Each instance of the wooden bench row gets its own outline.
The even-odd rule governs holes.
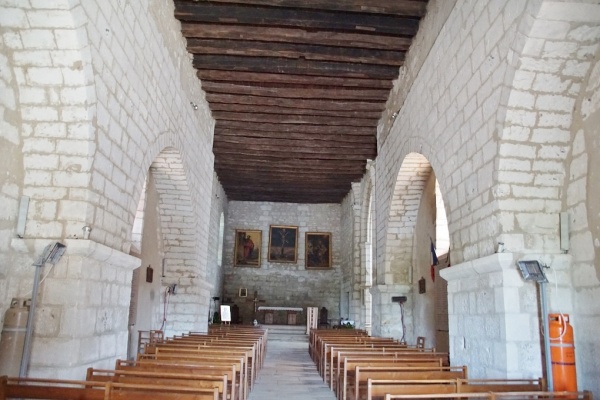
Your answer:
[[[117,360],[114,370],[88,369],[85,381],[52,380],[46,379],[24,379],[4,377],[0,383],[0,399],[81,399],[157,399],[200,400],[204,399],[235,400],[246,400],[249,390],[264,359],[267,331],[257,328],[244,329],[217,329],[206,334],[193,333],[161,343],[154,343],[146,348],[147,354],[141,355],[135,361]]]
[[[336,394],[339,400],[375,400],[409,398],[422,395],[426,398],[442,398],[447,395],[451,398],[468,398],[475,392],[474,398],[505,398],[518,399],[512,393],[527,393],[524,398],[536,398],[528,393],[543,394],[542,398],[569,398],[548,394],[544,379],[468,379],[466,366],[450,367],[448,361],[447,354],[437,352],[433,349],[422,349],[412,348],[389,339],[369,338],[362,331],[350,332],[313,330],[310,337],[309,352],[324,380]],[[592,393],[569,393],[575,399],[584,398],[589,399]]]

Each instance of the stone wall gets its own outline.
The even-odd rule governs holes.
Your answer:
[[[458,1],[449,12],[436,6],[422,22],[420,33],[408,57],[379,126],[376,187],[378,275],[402,274],[406,265],[393,265],[395,255],[389,242],[394,239],[392,222],[394,190],[402,164],[410,153],[419,153],[429,160],[438,178],[447,209],[452,264],[471,263],[488,267],[499,264],[489,260],[501,241],[515,256],[500,270],[512,272],[501,276],[505,283],[497,283],[498,274],[478,276],[481,280],[466,280],[462,289],[453,288],[448,301],[463,304],[477,304],[477,298],[489,295],[491,287],[510,292],[516,284],[514,260],[526,258],[539,259],[552,266],[556,274],[551,312],[558,309],[569,311],[575,303],[583,306],[572,318],[577,333],[580,316],[586,333],[598,330],[598,320],[585,304],[597,303],[598,282],[594,267],[599,263],[592,254],[591,234],[585,224],[584,210],[589,179],[584,166],[596,157],[587,152],[583,142],[595,143],[593,127],[578,124],[576,109],[587,109],[581,119],[595,120],[596,89],[582,94],[583,87],[597,87],[592,69],[598,54],[598,6],[587,2],[551,2],[532,0],[520,2],[478,2]],[[489,310],[493,319],[461,318],[451,321],[450,332],[466,332],[475,321],[490,330],[470,340],[451,338],[451,352],[458,354],[465,345],[469,354],[483,356],[468,360],[470,369],[482,375],[540,375],[540,348],[536,327],[515,333],[508,314],[515,312],[530,325],[537,325],[537,309],[530,309],[531,289],[526,285],[519,293],[522,301],[507,313],[501,308]],[[589,377],[599,372],[598,364],[587,357],[598,342],[594,334],[579,333],[578,339],[587,348],[577,365],[585,371],[579,379],[586,389],[598,390],[598,383]],[[577,240],[569,251],[573,258],[560,261],[558,212],[570,210]],[[379,319],[385,319],[390,309],[380,297]],[[391,292],[390,288],[377,287],[374,294]],[[459,309],[457,317],[473,310]],[[407,82],[410,88],[398,88]],[[522,362],[520,371],[514,366]],[[443,25],[435,24],[441,17]]]
[[[133,265],[140,262],[129,258],[135,215],[150,166],[164,149],[177,152],[189,190],[186,194],[193,234],[192,254],[186,259],[193,260],[193,271],[186,276],[196,309],[175,311],[196,317],[180,325],[181,329],[205,330],[211,289],[205,277],[218,275],[218,268],[206,265],[213,176],[212,136],[214,124],[181,36],[179,24],[173,17],[173,2],[168,0],[127,2],[114,0],[28,3],[11,2],[0,5],[0,40],[1,52],[0,153],[8,174],[1,176],[0,255],[0,312],[3,316],[11,298],[30,292],[32,275],[31,263],[50,239],[69,242],[63,263],[80,263],[91,270],[93,274],[73,272],[56,279],[82,283],[67,286],[74,289],[90,286],[92,294],[101,289],[101,296],[89,296],[78,292],[53,299],[42,292],[52,286],[51,275],[41,288],[40,311],[51,303],[52,315],[68,320],[101,321],[81,328],[70,337],[59,329],[38,332],[34,340],[31,374],[73,377],[77,366],[109,366],[111,357],[126,357],[127,335],[127,313]],[[15,237],[18,201],[21,195],[30,196],[24,239]],[[89,246],[95,255],[73,253],[79,246],[69,249],[71,241],[82,238],[82,227],[92,226]],[[46,348],[56,346],[56,351],[69,347],[70,357],[40,357],[42,339]],[[128,260],[122,265],[114,265],[114,260]],[[191,100],[198,105],[198,111],[189,105]],[[77,307],[73,306],[73,297],[78,299]],[[102,258],[104,252],[113,258]]]
[[[327,307],[330,318],[339,319],[339,298],[342,254],[341,211],[340,205],[330,204],[302,204],[229,201],[225,233],[224,256],[224,301],[230,304],[237,304],[244,324],[251,323],[253,311],[253,295],[256,291],[259,299],[265,301],[257,305],[273,306],[308,307]],[[269,242],[269,225],[298,226],[298,246],[296,263],[277,263],[268,261],[267,251]],[[333,265],[331,270],[305,270],[305,232],[331,232],[332,236]],[[233,253],[236,229],[262,230],[261,263],[259,268],[233,266]],[[240,287],[248,290],[248,297],[244,298],[238,296]],[[299,323],[304,323],[307,314],[303,313],[299,316]]]

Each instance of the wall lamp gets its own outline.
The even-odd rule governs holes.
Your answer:
[[[198,110],[198,108],[197,104],[193,103],[195,102],[190,102],[190,104],[194,110]]]

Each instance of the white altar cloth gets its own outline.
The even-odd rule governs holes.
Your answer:
[[[304,308],[296,307],[277,307],[263,306],[259,306],[257,311],[289,311],[302,312]]]

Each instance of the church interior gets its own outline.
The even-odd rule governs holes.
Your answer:
[[[343,335],[353,331],[412,345],[424,338],[426,347],[445,354],[451,366],[468,366],[469,379],[549,379],[550,325],[556,318],[568,328],[577,388],[600,394],[600,269],[600,4],[599,0],[86,0],[0,1],[0,376],[84,380],[86,368],[113,369],[116,360],[134,360],[151,331],[170,337],[227,328],[250,332],[276,326],[314,327]]]

